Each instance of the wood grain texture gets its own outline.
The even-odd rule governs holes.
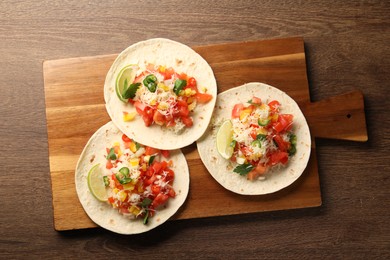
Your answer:
[[[390,102],[388,93],[390,78],[390,6],[389,1],[374,0],[256,1],[249,0],[227,1],[185,1],[170,0],[157,2],[149,1],[46,1],[18,1],[2,0],[0,4],[0,98],[0,184],[1,209],[0,214],[0,259],[14,259],[61,258],[65,259],[127,257],[137,258],[212,259],[390,259],[389,233],[390,191],[390,157],[388,150],[390,143]],[[316,138],[316,153],[321,184],[322,206],[316,208],[170,221],[152,232],[137,236],[125,237],[98,229],[57,232],[53,230],[53,217],[43,75],[42,62],[48,60],[118,53],[132,43],[154,37],[166,37],[193,46],[302,36],[304,41],[311,102],[320,102],[358,89],[363,93],[368,137],[367,143]],[[59,147],[65,153],[78,151],[75,145]],[[86,137],[74,138],[76,144]],[[65,139],[59,140],[59,144],[65,145]],[[58,97],[58,102],[67,102]]]
[[[49,150],[55,229],[59,231],[95,227],[83,210],[78,200],[74,185],[74,171],[79,156],[86,142],[99,127],[109,121],[104,105],[102,88],[106,74],[116,55],[89,57],[45,61],[43,67],[45,87]],[[310,104],[309,100],[303,39],[299,38],[283,39],[194,47],[211,65],[217,79],[219,92],[247,82],[279,82],[279,88],[290,93],[296,100]],[[313,142],[311,160],[301,179],[295,184],[278,193],[265,196],[242,196],[227,191],[214,180],[204,166],[194,144],[184,149],[191,176],[189,196],[183,208],[175,215],[174,219],[183,219],[218,216],[297,208],[313,207],[321,205],[321,199],[315,149]],[[84,97],[91,97],[83,104]],[[82,88],[81,94],[76,90]],[[318,118],[315,112],[312,117]],[[215,194],[211,198],[208,194]],[[88,88],[83,88],[88,83]],[[288,77],[294,73],[294,77]],[[333,114],[328,112],[327,116]]]

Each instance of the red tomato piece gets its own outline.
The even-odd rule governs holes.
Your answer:
[[[151,186],[151,189],[152,193],[156,195],[160,193],[161,189],[161,186],[154,184]]]
[[[152,147],[146,146],[145,147],[145,155],[152,155],[156,154],[160,152],[160,150]]]
[[[161,152],[162,156],[166,158],[167,160],[170,156],[170,154],[169,150],[161,150]]]
[[[266,172],[267,168],[265,165],[259,164],[252,170],[252,171],[248,173],[247,178],[249,180],[254,180]]]
[[[252,99],[252,104],[254,104],[258,105],[262,104],[262,100],[260,98],[253,96]]]
[[[131,142],[132,141],[127,135],[123,134],[122,136],[122,140],[125,142]]]
[[[174,198],[176,194],[177,193],[173,190],[175,189],[169,188],[168,192],[168,196],[172,198]]]
[[[165,204],[166,202],[169,198],[169,196],[165,194],[161,193],[159,193],[155,198],[152,203],[152,205],[155,209],[156,208],[161,205]]]
[[[239,117],[241,112],[244,108],[244,105],[242,103],[238,103],[240,104],[236,104],[233,108],[232,113],[232,118],[237,118]]]
[[[111,160],[107,160],[106,165],[106,169],[110,169],[113,168],[113,164],[112,164]]]
[[[198,102],[204,104],[202,103],[206,103],[209,102],[212,98],[213,96],[209,94],[205,93],[197,93],[196,96],[195,96]]]
[[[195,78],[193,77],[189,77],[187,81],[187,86],[191,87],[195,87],[197,86],[197,82]]]
[[[181,119],[183,123],[186,127],[191,127],[193,125],[193,121],[191,117],[181,117]]]
[[[175,173],[174,175],[174,171],[168,168],[166,168],[165,170],[164,168],[164,172],[166,173],[165,181],[168,182],[173,181]]]
[[[165,124],[166,120],[165,121],[165,116],[160,113],[160,112],[156,110],[154,113],[153,117],[153,121],[157,124],[162,126],[163,125]]]
[[[285,152],[289,149],[290,143],[283,140],[283,138],[279,135],[275,135],[273,138],[273,139],[276,143],[278,147],[279,150],[283,152]]]
[[[276,152],[271,154],[270,156],[270,160],[269,162],[272,166],[275,165],[279,163],[286,164],[288,161],[288,154],[287,152],[277,151]]]
[[[268,105],[270,107],[271,111],[278,111],[280,106],[280,103],[276,100],[272,100],[274,101],[269,102]]]

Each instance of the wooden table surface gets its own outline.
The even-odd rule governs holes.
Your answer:
[[[309,259],[313,258],[338,259],[388,259],[390,255],[390,103],[389,99],[390,63],[390,2],[377,0],[346,1],[201,1],[18,1],[2,0],[0,4],[0,98],[0,186],[1,207],[0,214],[0,258],[108,258],[113,257],[141,259],[235,259],[244,258],[257,259],[278,258]],[[361,90],[364,96],[368,135],[368,142],[357,142],[316,139],[316,146],[323,206],[313,208],[229,216],[170,221],[150,232],[134,236],[123,236],[106,231],[100,228],[59,232],[54,230],[48,150],[42,63],[45,60],[118,53],[129,45],[141,40],[157,37],[169,38],[193,46],[301,36],[305,42],[307,69],[312,102],[355,90]]]

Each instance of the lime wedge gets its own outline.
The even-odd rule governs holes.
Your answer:
[[[222,124],[218,130],[216,139],[217,149],[218,153],[224,158],[226,159],[230,159],[233,154],[234,150],[235,149],[231,146],[233,133],[232,124],[230,120],[225,120]]]
[[[89,190],[90,190],[94,197],[100,201],[107,201],[108,198],[104,182],[102,173],[100,168],[100,164],[95,164],[90,170],[88,174],[88,178],[87,178]]]
[[[121,69],[116,79],[116,93],[120,100],[126,102],[127,100],[124,96],[125,93],[128,88],[133,82],[135,78],[137,70],[138,70],[138,66],[136,65],[130,64],[132,65],[128,65]]]

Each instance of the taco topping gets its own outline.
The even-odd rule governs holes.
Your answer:
[[[276,100],[264,104],[259,97],[254,97],[245,105],[241,103],[237,104],[233,107],[230,120],[223,124],[223,128],[231,127],[230,132],[225,129],[217,133],[217,146],[223,141],[226,147],[221,154],[221,149],[218,150],[223,157],[230,160],[237,165],[232,171],[246,177],[249,180],[254,180],[263,175],[273,167],[287,164],[289,160],[296,152],[296,135],[292,132],[293,122],[293,114],[284,114],[280,112],[281,104]],[[224,137],[218,136],[227,133],[231,135]],[[229,145],[225,142],[229,140]]]
[[[129,65],[123,68],[118,76],[116,89],[119,99],[124,102],[132,104],[135,108],[138,115],[141,116],[144,122],[147,127],[155,124],[168,127],[178,133],[185,128],[193,126],[193,119],[190,113],[195,110],[198,104],[207,103],[212,99],[212,95],[208,94],[206,89],[202,89],[202,92],[198,90],[197,82],[195,78],[184,73],[178,73],[172,67],[166,68],[165,66],[149,64],[144,71],[139,70],[137,65]],[[133,120],[135,115],[124,111],[123,118],[124,122]]]
[[[116,142],[110,147],[106,148],[106,168],[103,172],[103,181],[106,188],[107,196],[107,202],[122,214],[131,218],[136,218],[143,219],[143,223],[147,224],[150,217],[154,216],[157,209],[167,203],[169,199],[175,198],[176,193],[172,186],[175,176],[174,171],[170,168],[173,164],[172,160],[166,161],[169,157],[169,151],[161,150],[138,144],[123,134],[121,142]]]

